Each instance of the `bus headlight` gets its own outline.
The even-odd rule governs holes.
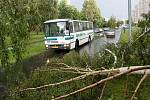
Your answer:
[[[71,45],[69,44],[64,44],[64,47],[69,47]]]
[[[48,48],[48,45],[46,45],[46,48]]]

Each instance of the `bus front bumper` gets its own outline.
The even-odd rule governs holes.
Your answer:
[[[46,48],[49,49],[70,49],[70,44],[58,44],[54,45],[46,45]]]

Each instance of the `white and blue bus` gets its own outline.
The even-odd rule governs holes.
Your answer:
[[[88,21],[71,20],[69,19],[56,19],[54,20],[49,20],[45,22],[44,23],[45,42],[46,48],[59,49],[75,49],[73,48],[77,49],[79,46],[84,44],[85,43],[89,42],[93,39],[94,35],[93,28],[93,23]]]

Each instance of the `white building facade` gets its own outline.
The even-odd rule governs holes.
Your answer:
[[[145,14],[149,12],[150,10],[150,5],[149,7],[150,1],[150,0],[139,0],[139,3],[137,4],[132,12],[132,20],[134,23],[138,23],[139,22],[137,21],[142,19],[142,14]]]

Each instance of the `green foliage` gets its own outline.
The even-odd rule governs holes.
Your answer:
[[[117,26],[116,22],[116,18],[112,16],[111,17],[108,21],[108,27],[112,28],[113,29]]]
[[[125,20],[125,24],[129,24],[129,20]]]
[[[143,18],[140,22],[139,20],[138,26],[142,28],[146,28],[144,27],[149,28],[150,26],[150,12],[147,14],[143,14]]]
[[[86,85],[90,84],[95,81],[93,77],[92,76],[84,80],[80,81],[76,80],[78,81],[71,82],[66,85],[66,84],[52,87],[48,87],[46,88],[33,91],[25,91],[18,94],[16,94],[13,96],[8,97],[8,99],[14,100],[27,99],[41,99],[43,100],[48,99],[52,99],[52,97],[55,97],[69,93],[86,86]],[[55,71],[50,70],[55,68],[56,67],[48,66],[47,68],[43,67],[36,70],[32,72],[28,79],[27,78],[19,88],[35,87],[47,84],[60,82],[74,77],[78,76],[79,74],[69,72]],[[71,97],[67,98],[67,100],[74,99],[74,98],[87,99],[85,100],[89,99],[89,95],[91,95],[91,90],[89,90],[84,93],[79,95],[75,95]],[[97,90],[93,89],[93,94],[95,90],[96,91]],[[59,67],[59,66],[60,65],[56,66]]]
[[[0,3],[1,7],[0,14],[1,12],[0,21],[0,26],[2,29],[0,33],[0,37],[2,40],[0,47],[2,48],[0,51],[1,57],[0,57],[2,68],[2,70],[4,70],[7,77],[6,78],[8,81],[11,77],[12,79],[12,72],[14,77],[14,80],[19,80],[17,79],[21,76],[20,71],[21,71],[21,67],[19,67],[20,62],[21,62],[24,50],[26,47],[25,48],[26,40],[27,42],[29,36],[28,33],[28,2],[27,4],[26,0],[1,0]],[[12,52],[14,58],[15,58],[17,65],[13,70],[12,67],[10,67],[8,63],[9,63],[9,56],[10,52]],[[10,37],[11,43],[11,45],[13,49],[14,50],[10,51],[8,51],[8,47],[6,44],[6,37]],[[12,71],[15,70],[15,72]]]
[[[123,62],[127,60],[122,60],[121,57],[126,44],[122,46],[118,45],[117,49],[115,45],[111,46],[107,46],[107,48],[111,50],[117,55],[118,59],[116,66],[113,65],[113,61],[114,61],[113,57],[107,52],[103,52],[104,55],[100,55],[96,56],[96,54],[91,60],[90,58],[86,53],[81,56],[77,53],[73,51],[66,55],[65,55],[63,59],[54,59],[56,58],[50,59],[50,64],[47,65],[49,66],[44,66],[35,70],[30,74],[29,78],[24,81],[20,86],[14,89],[13,89],[12,93],[14,93],[13,91],[20,89],[31,87],[35,87],[47,84],[60,82],[80,75],[80,74],[68,72],[64,72],[60,70],[51,70],[53,69],[65,67],[65,66],[57,64],[55,63],[65,63],[75,68],[77,67],[82,68],[90,67],[91,69],[95,69],[99,70],[100,68],[101,67],[110,68],[110,66],[114,67],[118,67],[122,66],[122,62],[124,65],[124,63],[129,64],[129,62]],[[86,78],[83,80],[78,80],[62,85],[51,87],[47,87],[42,89],[25,91],[20,93],[16,93],[13,97],[11,96],[10,95],[9,99],[18,99],[16,100],[23,99],[37,99],[35,98],[42,99],[52,99],[52,97],[55,97],[67,94],[74,91],[82,88],[96,82],[101,80],[102,79],[108,77],[106,76],[101,76],[97,75],[99,76],[90,76]],[[106,99],[121,100],[125,95],[127,99],[131,98],[132,94],[132,91],[134,91],[141,77],[141,75],[136,76],[132,75],[128,75],[120,78],[118,78],[108,82],[107,83],[104,93],[103,98]],[[83,100],[83,99],[88,100],[90,100],[99,96],[101,92],[103,84],[94,88],[70,97],[66,98],[68,100],[77,98]],[[138,93],[137,97],[145,100],[148,100],[149,96],[148,94],[149,92],[149,78],[148,78],[141,87],[139,92]],[[132,59],[133,62],[137,60],[134,60],[136,57]],[[128,76],[128,81],[127,79]]]
[[[133,29],[132,33],[133,41],[135,40],[137,41],[131,44],[133,45],[126,45],[126,48],[123,50],[125,50],[125,54],[123,54],[127,56],[124,57],[124,61],[126,66],[131,65],[146,65],[150,64],[148,60],[149,58],[150,60],[150,46],[149,48],[150,43],[149,34],[147,34],[141,37],[137,40],[136,40],[142,33],[141,29],[136,29],[138,28],[134,29]],[[121,39],[121,43],[125,43],[122,41],[123,39],[124,38],[124,40],[129,38],[127,36],[127,34],[126,33],[122,33],[124,34]],[[128,43],[127,40],[126,43]],[[127,38],[125,38],[126,36]]]
[[[12,0],[1,0],[0,3],[0,9],[1,7],[0,14],[1,12],[0,19],[0,28],[1,26],[0,37],[0,62],[1,66],[0,70],[3,70],[6,75],[6,78],[7,80],[12,79],[16,81],[17,80],[18,82],[19,77],[23,75],[20,74],[22,73],[22,69],[20,64],[23,58],[25,52],[26,46],[28,42],[30,36],[29,32],[34,30],[39,31],[40,31],[42,27],[42,23],[46,20],[53,19],[58,17],[58,9],[57,0]],[[12,58],[13,57],[9,55],[13,55],[14,61],[15,61],[17,65],[14,67],[10,67],[10,63]],[[9,49],[12,48],[11,50]],[[9,39],[9,43],[8,41]],[[13,73],[13,77],[12,75]]]
[[[28,18],[29,20],[29,31],[37,31],[37,32],[42,30],[42,23],[47,20],[58,18],[58,4],[57,0],[28,0],[28,4],[29,4],[28,8],[29,14]]]
[[[80,20],[81,18],[81,14],[80,16],[81,13],[77,10],[78,9],[70,5],[67,5],[66,0],[62,0],[59,5],[59,18],[62,19],[69,19]]]
[[[118,78],[114,80],[108,82],[105,89],[103,99],[106,100],[110,99],[111,98],[113,100],[120,100],[124,99],[127,100],[131,99],[133,92],[131,91],[134,91],[136,87],[142,76],[140,75],[126,75],[128,76],[124,76],[120,78]],[[139,91],[136,96],[137,100],[149,100],[149,96],[150,97],[148,93],[149,92],[148,88],[149,90],[149,82],[148,82],[150,78],[148,77],[141,85],[138,91]]]
[[[149,49],[150,44],[149,35],[145,35],[145,36],[136,41],[136,43],[129,45],[126,43],[122,42],[115,45],[111,44],[112,45],[108,45],[105,47],[115,53],[117,57],[117,62],[114,66],[114,58],[111,54],[106,51],[103,51],[96,54],[92,57],[85,53],[83,55],[79,55],[76,51],[72,51],[67,54],[62,58],[54,58],[50,59],[50,63],[47,65],[42,67],[35,70],[30,74],[29,78],[24,81],[19,87],[13,88],[13,90],[17,90],[17,88],[23,89],[24,88],[41,86],[46,84],[60,82],[77,76],[81,74],[68,72],[64,72],[60,70],[59,71],[53,70],[52,69],[65,67],[64,65],[60,65],[56,63],[63,63],[67,64],[72,67],[77,68],[86,68],[90,67],[92,69],[97,70],[101,70],[101,66],[108,69],[119,67],[137,65],[149,65],[150,54]],[[9,98],[12,99],[15,97],[15,99],[34,99],[38,98],[43,99],[52,99],[53,95],[55,97],[69,93],[79,89],[96,82],[104,78],[106,78],[106,76],[99,76],[95,77],[91,76],[87,78],[83,80],[82,80],[71,82],[67,84],[58,86],[56,87],[48,87],[46,88],[33,91],[28,91],[22,92],[18,94],[16,93],[14,97],[10,96]],[[119,100],[123,98],[130,99],[133,93],[131,91],[135,90],[136,87],[141,77],[141,75],[135,75],[137,76],[131,75],[133,76],[129,75],[108,82],[105,89],[103,97],[105,98],[103,99],[108,99]],[[91,99],[96,98],[100,95],[102,88],[103,84],[85,92],[75,95],[68,98],[66,99],[76,99],[74,98],[90,100]],[[137,92],[137,97],[139,100],[143,99],[144,100],[148,100],[149,98],[149,94],[148,96],[149,90],[149,78],[145,80],[145,82],[141,86],[138,93]],[[134,38],[133,37],[134,40],[141,34],[139,29],[135,28],[132,34]]]
[[[29,31],[32,31],[36,29],[41,29],[41,24],[46,20],[57,18],[61,18],[82,19],[92,21],[98,26],[101,26],[103,22],[101,18],[100,11],[96,5],[96,0],[85,0],[83,7],[82,12],[80,12],[75,8],[71,6],[66,5],[65,2],[60,3],[58,10],[57,0],[0,0],[0,25],[1,29],[0,34],[0,64],[1,62],[0,71],[4,73],[5,79],[3,84],[7,83],[6,85],[12,88],[8,88],[14,93],[15,90],[31,87],[41,86],[46,84],[59,82],[80,75],[75,73],[67,72],[69,73],[58,71],[49,71],[60,66],[53,63],[64,63],[69,65],[73,67],[78,67],[85,68],[89,67],[92,69],[101,69],[101,67],[109,68],[136,65],[150,65],[149,58],[150,60],[150,35],[147,34],[140,38],[134,43],[130,45],[123,42],[116,45],[109,45],[105,47],[112,51],[112,52],[116,54],[118,60],[114,66],[114,58],[111,54],[106,51],[99,52],[92,57],[85,53],[81,56],[76,52],[71,52],[67,54],[61,59],[56,59],[49,64],[35,70],[30,74],[28,78],[21,82],[20,79],[23,78],[22,69],[20,64],[24,56],[25,51],[26,47],[31,53],[31,51],[35,52],[34,54],[38,53],[43,50],[43,43],[34,44],[34,48],[30,48],[30,46],[26,46],[28,42],[29,38]],[[20,93],[13,96],[9,95],[8,99],[19,99],[17,100],[24,99],[52,99],[52,96],[58,96],[63,95],[84,87],[88,85],[98,81],[103,78],[99,76],[95,77],[91,76],[84,80],[72,82],[70,85],[61,85],[63,86],[44,88],[43,90],[29,91]],[[119,84],[124,84],[125,80],[123,79],[112,81],[112,85],[110,82],[108,89],[105,94],[108,97],[115,99],[117,99],[116,96],[122,97],[122,93],[121,95],[118,94],[122,91],[118,89],[125,89]],[[87,91],[82,94],[79,94],[67,99],[92,99],[92,97],[97,97],[100,93],[101,87],[91,90]],[[144,95],[138,93],[139,100],[140,99],[146,100],[149,99],[149,90],[143,85],[144,90],[139,89],[143,91]],[[133,77],[129,83],[129,90],[132,91],[135,89],[135,85],[138,81]],[[149,27],[149,14],[146,14],[143,21],[141,25],[145,27]],[[133,33],[133,40],[134,40],[141,35],[141,31],[138,30]],[[114,28],[115,24],[114,23],[116,19],[112,18],[109,23],[110,27]],[[16,65],[10,66],[11,59],[10,55],[12,55],[16,62]],[[8,47],[8,43],[12,47],[12,51]],[[15,83],[19,84],[17,87]],[[138,80],[140,78],[136,76]],[[95,95],[89,95],[93,94]]]
[[[45,51],[45,49],[46,49],[44,44],[43,43],[45,42],[42,41],[40,42],[39,42],[27,45],[27,48],[26,53],[23,57],[23,59],[28,58],[35,55],[39,54]]]
[[[124,22],[122,21],[117,21],[116,25],[117,24],[116,26],[119,27],[121,24],[122,26]]]
[[[90,60],[90,56],[86,53],[84,53],[81,57],[77,52],[73,51],[69,53],[64,56],[63,61],[65,63],[71,66],[80,67],[86,68],[86,66],[90,64],[91,66]]]
[[[100,13],[100,9],[97,7],[96,2],[95,0],[85,0],[83,5],[82,12],[84,16],[84,20],[85,19],[89,21],[94,22],[95,27],[101,27],[102,26],[101,22],[102,24],[102,18]]]
[[[128,43],[129,41],[128,34],[129,36],[128,32],[129,31],[125,29],[121,32],[120,41],[120,42],[124,43]]]
[[[89,56],[86,52],[82,55],[79,55],[77,52],[73,51],[65,55],[62,62],[65,62],[63,63],[67,64],[71,66],[78,67],[86,68],[89,67],[93,69],[104,67],[106,68],[110,68],[114,66],[113,63],[113,56],[107,52],[105,51],[103,51],[94,55],[93,57]]]

